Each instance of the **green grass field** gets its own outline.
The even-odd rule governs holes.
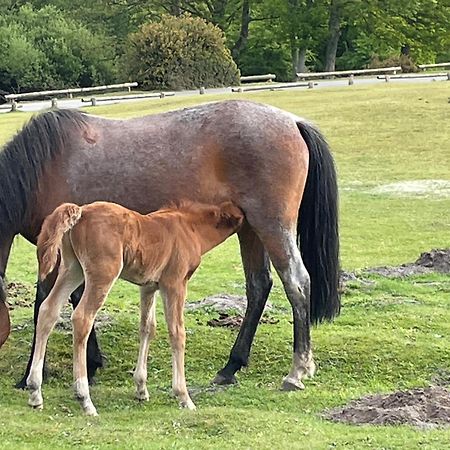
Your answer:
[[[25,368],[32,334],[32,307],[18,306],[12,310],[13,334],[0,352],[0,448],[126,448],[309,449],[450,449],[450,428],[425,430],[404,426],[354,426],[329,422],[320,417],[322,411],[368,394],[429,385],[438,374],[450,377],[450,278],[444,275],[422,275],[396,281],[372,276],[373,285],[350,284],[344,295],[342,314],[334,323],[321,325],[312,331],[318,372],[302,392],[284,393],[278,389],[290,366],[292,334],[290,308],[277,279],[270,298],[275,307],[269,314],[279,321],[275,324],[261,324],[256,335],[250,366],[239,374],[239,385],[211,392],[208,382],[224,364],[236,336],[236,330],[209,327],[206,322],[217,315],[210,311],[186,312],[187,338],[186,374],[198,411],[180,411],[170,393],[170,352],[160,303],[158,307],[158,335],[150,350],[149,381],[150,403],[140,404],[134,400],[134,386],[130,373],[137,357],[139,308],[137,288],[119,281],[103,309],[108,319],[99,332],[101,346],[108,359],[106,368],[101,371],[90,393],[101,417],[85,418],[72,395],[71,333],[57,331],[50,336],[48,363],[52,376],[43,389],[45,404],[41,413],[27,407],[27,394],[12,387]],[[338,168],[340,190],[342,266],[346,271],[381,265],[394,265],[415,260],[422,251],[450,246],[450,197],[443,192],[426,191],[416,194],[378,191],[380,185],[421,180],[450,180],[450,113],[448,81],[414,85],[382,84],[376,86],[239,94],[239,98],[247,98],[279,107],[315,121],[331,143]],[[189,286],[189,301],[220,292],[243,294],[245,285],[235,237],[207,255]],[[85,109],[92,113],[116,118],[150,114],[207,101],[236,98],[236,94],[218,96],[176,97]],[[36,275],[35,248],[19,237],[14,244],[7,273],[8,281],[20,281],[32,290]],[[0,114],[0,145],[7,141],[30,116],[24,113]]]

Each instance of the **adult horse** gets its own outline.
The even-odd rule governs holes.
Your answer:
[[[336,174],[332,157],[325,139],[315,127],[304,120],[275,108],[247,101],[224,101],[161,114],[125,120],[112,120],[70,111],[47,112],[34,118],[5,146],[0,156],[0,274],[3,279],[13,237],[19,233],[34,244],[45,217],[64,201],[83,205],[99,200],[115,202],[142,213],[153,211],[174,200],[183,199],[212,204],[231,201],[244,211],[246,220],[238,235],[245,275],[248,304],[245,317],[227,363],[215,376],[216,383],[234,383],[236,371],[248,363],[251,344],[272,284],[270,260],[281,279],[293,312],[293,366],[283,382],[284,389],[303,388],[302,378],[313,373],[315,368],[310,344],[310,324],[333,318],[340,310],[338,286],[338,227]],[[88,373],[91,378],[101,363],[101,356],[93,330],[88,343]],[[10,332],[9,314],[5,304],[5,287],[0,287],[0,347]],[[55,275],[39,285],[35,305],[35,324],[40,305],[51,288]],[[24,387],[31,359],[26,374],[17,386]],[[81,296],[75,295],[72,300],[75,307]]]

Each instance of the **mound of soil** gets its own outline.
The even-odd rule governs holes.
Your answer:
[[[422,253],[418,259],[413,263],[404,264],[398,267],[382,267],[367,269],[366,272],[380,275],[388,277],[402,277],[433,272],[444,273],[450,273],[450,248],[446,249],[432,249],[431,251]]]
[[[434,386],[427,388],[423,388],[383,395],[372,395],[353,401],[344,407],[332,409],[324,414],[325,417],[334,421],[357,424],[392,425],[407,424],[422,428],[435,427],[441,425],[450,426],[450,393],[445,387]]]

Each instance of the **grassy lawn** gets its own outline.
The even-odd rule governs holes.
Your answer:
[[[217,391],[209,390],[209,381],[224,364],[238,331],[207,326],[207,321],[217,315],[210,311],[187,312],[187,381],[198,409],[195,413],[179,410],[170,393],[170,352],[160,303],[158,307],[158,335],[150,350],[149,381],[150,402],[142,405],[133,400],[134,388],[130,372],[134,368],[138,345],[138,293],[135,287],[119,281],[103,309],[106,319],[99,332],[101,346],[109,361],[90,393],[101,417],[87,419],[72,396],[71,334],[62,330],[51,334],[48,361],[52,377],[43,387],[45,403],[43,412],[32,411],[27,405],[27,393],[11,388],[25,368],[32,334],[32,307],[18,306],[12,310],[13,334],[0,352],[0,448],[198,448],[393,449],[450,449],[450,429],[417,429],[406,426],[351,426],[322,420],[321,411],[369,394],[429,385],[438,374],[450,377],[450,278],[443,275],[424,275],[396,281],[371,275],[371,284],[350,283],[344,295],[342,315],[332,324],[321,325],[312,331],[318,373],[303,392],[285,393],[278,389],[290,366],[292,333],[288,303],[277,279],[270,298],[275,308],[268,314],[279,322],[260,325],[255,339],[250,366],[239,374],[239,385]],[[392,183],[431,179],[450,181],[450,113],[448,81],[414,85],[382,84],[376,86],[241,94],[214,96],[176,97],[85,109],[91,113],[112,117],[128,117],[154,113],[198,103],[229,98],[245,98],[271,104],[315,121],[330,141],[338,166],[341,203],[341,240],[343,269],[353,270],[380,265],[394,265],[416,259],[420,252],[450,245],[450,197],[431,192],[416,195],[381,193],[374,188]],[[244,294],[244,280],[235,237],[207,255],[189,287],[189,301],[220,292]],[[21,281],[32,290],[36,275],[34,248],[22,239],[16,239],[7,272],[9,281]],[[31,115],[21,112],[0,115],[0,145],[7,141]]]

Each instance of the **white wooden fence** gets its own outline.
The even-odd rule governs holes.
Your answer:
[[[101,91],[104,91],[116,89],[122,89],[127,88],[130,92],[132,87],[138,86],[138,82],[133,82],[129,83],[126,83],[109,85],[79,88],[72,88],[60,90],[52,90],[36,92],[32,92],[19,94],[8,94],[4,96],[9,102],[16,101],[20,99],[26,99],[43,97],[63,95],[65,94],[70,96],[71,98],[73,94]]]

